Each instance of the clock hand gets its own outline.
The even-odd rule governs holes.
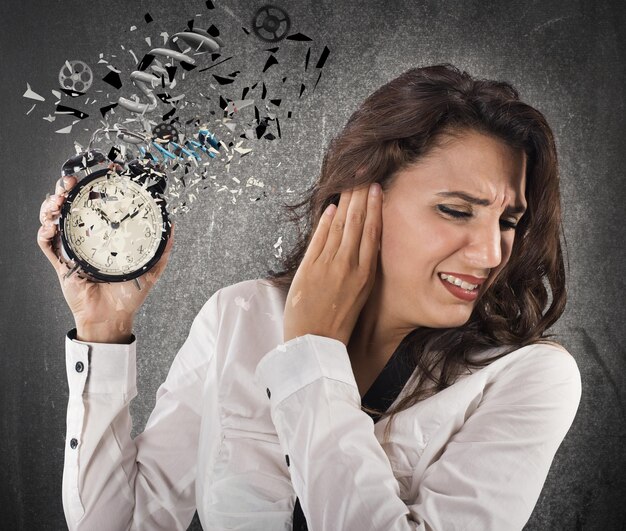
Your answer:
[[[120,224],[127,219],[135,217],[139,212],[141,208],[144,204],[142,202],[142,204],[137,207],[137,208],[132,214],[128,213],[118,222]]]
[[[113,223],[111,221],[105,213],[99,208],[97,207],[93,209],[99,214],[101,218],[109,224]]]

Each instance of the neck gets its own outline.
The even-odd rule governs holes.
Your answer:
[[[382,279],[381,264],[379,259],[375,282],[371,292],[359,315],[348,344],[347,349],[351,360],[360,360],[364,361],[376,359],[388,360],[406,335],[415,328],[400,324],[399,320],[393,313],[393,308]]]

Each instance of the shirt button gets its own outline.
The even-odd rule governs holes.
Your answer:
[[[271,398],[271,393],[269,389],[270,388],[266,388],[266,391],[268,398]]]
[[[84,365],[82,362],[79,361],[75,364],[75,368],[76,372],[80,373],[81,372],[84,370]]]
[[[70,442],[70,446],[72,449],[76,449],[78,445],[78,442],[76,438],[72,438]]]
[[[290,465],[289,456],[287,455],[285,455],[286,461],[288,468]]]

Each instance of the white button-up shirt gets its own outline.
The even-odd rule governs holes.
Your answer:
[[[521,348],[481,369],[462,375],[453,385],[399,413],[393,422],[389,442],[382,443],[387,418],[376,422],[360,408],[361,400],[345,345],[338,340],[310,334],[283,343],[284,293],[260,280],[247,280],[219,290],[201,308],[157,395],[156,404],[142,433],[132,440],[129,404],[136,394],[136,341],[128,345],[88,343],[66,337],[66,361],[69,389],[63,492],[65,514],[70,530],[186,530],[196,509],[204,530],[291,531],[294,503],[298,497],[310,531],[491,530],[521,530],[532,513],[557,450],[573,422],[581,396],[580,372],[572,355],[555,345],[533,345]],[[414,374],[397,401],[414,381]]]

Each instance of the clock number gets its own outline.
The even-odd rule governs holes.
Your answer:
[[[75,244],[77,245],[81,245],[85,241],[85,237],[84,236],[80,236],[75,240]]]
[[[144,232],[145,237],[149,238],[152,234],[150,227],[146,227],[145,234]]]
[[[107,267],[111,266],[112,262],[112,256],[109,254],[107,257],[106,261],[106,265]]]
[[[127,254],[126,259],[129,264],[132,263],[133,260],[131,255],[128,255]]]
[[[76,219],[72,220],[72,224],[75,228],[76,227],[84,223],[81,216],[78,216]]]
[[[138,251],[141,255],[143,252],[143,245],[140,245],[140,246],[138,250]]]

